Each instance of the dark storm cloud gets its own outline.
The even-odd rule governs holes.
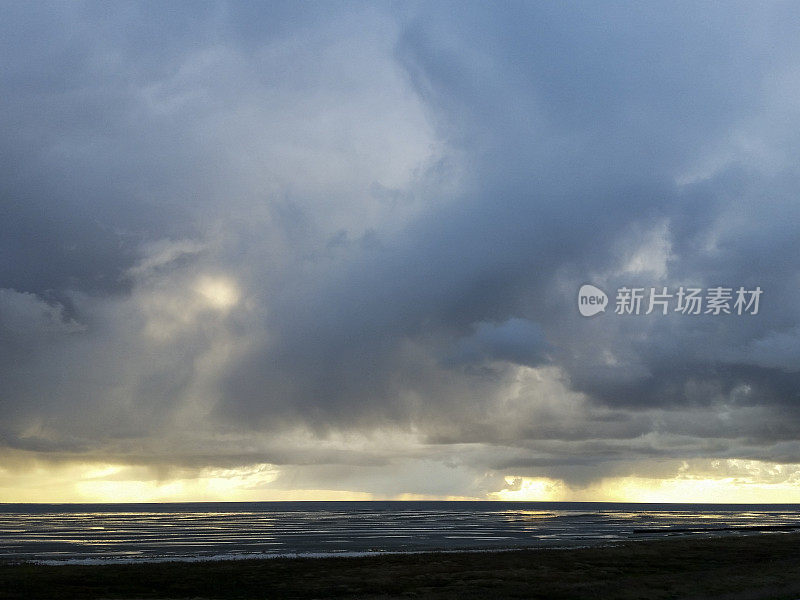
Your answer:
[[[402,363],[395,354],[402,340],[422,340],[434,354],[454,355],[473,343],[471,330],[483,323],[525,318],[540,324],[556,347],[556,361],[569,368],[575,386],[599,401],[622,406],[665,406],[725,400],[738,385],[752,386],[748,402],[792,404],[798,376],[748,366],[745,346],[773,327],[783,329],[797,322],[792,307],[798,268],[790,248],[798,210],[792,194],[797,173],[791,160],[776,170],[746,167],[740,158],[696,183],[677,184],[675,180],[751,121],[770,118],[766,84],[797,61],[797,45],[783,26],[785,6],[754,14],[741,6],[726,12],[686,4],[665,12],[629,5],[583,6],[581,11],[516,6],[507,13],[468,8],[455,20],[428,13],[408,25],[397,51],[446,138],[464,152],[471,192],[409,226],[390,248],[357,259],[275,310],[275,324],[289,354],[271,365],[267,355],[254,359],[267,369],[250,394],[243,388],[256,370],[253,364],[237,374],[229,399],[270,403],[270,381],[279,378],[317,380],[312,392],[298,394],[323,409],[328,401],[338,415],[391,402]],[[576,286],[590,275],[618,268],[619,240],[634,223],[646,227],[666,219],[672,254],[666,276],[648,273],[627,275],[630,284],[760,285],[769,291],[760,315],[751,320],[687,319],[643,319],[594,331],[571,307],[573,288],[562,297],[559,282]],[[594,365],[586,350],[599,353],[604,347],[629,353],[621,365]],[[624,285],[624,273],[610,280]],[[706,248],[713,237],[719,248]],[[283,389],[274,396],[293,397]]]
[[[131,5],[112,11],[98,5],[46,3],[26,7],[17,3],[2,4],[4,27],[0,42],[0,84],[2,88],[0,134],[2,220],[0,224],[0,280],[4,286],[40,294],[56,294],[68,288],[102,293],[125,290],[122,274],[135,260],[135,247],[143,240],[183,231],[184,208],[166,205],[163,192],[168,178],[179,176],[184,153],[175,130],[159,130],[162,124],[144,121],[136,90],[159,76],[186,51],[189,38],[183,27],[191,29],[195,19],[188,12],[182,16],[149,14],[145,6]]]
[[[166,437],[191,414],[210,432],[272,432],[302,425],[322,438],[334,431],[397,427],[436,445],[480,442],[501,449],[474,464],[494,469],[531,467],[558,476],[565,464],[588,465],[621,459],[756,455],[781,460],[800,425],[800,321],[797,314],[800,133],[796,96],[800,43],[788,25],[800,16],[793,5],[616,4],[382,5],[193,4],[130,4],[113,13],[100,4],[4,5],[0,111],[1,155],[0,300],[3,442],[12,447],[111,447],[120,439]],[[738,317],[579,316],[574,304],[577,287],[590,280],[610,292],[621,285],[763,287],[761,314]],[[291,463],[290,452],[255,446],[246,456]],[[175,458],[189,463],[199,451],[188,442]],[[524,368],[543,370],[542,381],[527,381]]]

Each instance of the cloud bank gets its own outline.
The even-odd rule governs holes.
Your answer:
[[[493,497],[540,480],[579,493],[612,478],[718,477],[758,485],[790,483],[800,461],[800,319],[797,312],[800,135],[799,46],[791,26],[799,8],[786,4],[749,5],[524,4],[220,4],[135,4],[113,11],[98,3],[3,5],[0,58],[0,395],[1,488],[13,500],[15,482],[31,465],[112,464],[115,470],[97,478],[145,481],[222,475],[267,498],[289,490],[328,490],[388,497]],[[765,291],[758,315],[579,316],[574,295],[586,281],[602,287],[759,286]]]

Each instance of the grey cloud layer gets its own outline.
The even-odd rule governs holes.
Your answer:
[[[293,4],[132,5],[112,15],[100,4],[22,6],[3,4],[0,200],[4,217],[0,223],[0,444],[43,452],[111,453],[137,461],[217,464],[402,461],[406,452],[321,454],[265,442],[275,432],[305,427],[321,440],[336,432],[394,428],[419,436],[436,460],[445,460],[436,448],[463,443],[483,444],[485,454],[469,456],[476,473],[507,470],[583,480],[598,472],[595,462],[735,456],[795,462],[800,413],[800,321],[797,316],[800,106],[795,99],[800,47],[788,24],[800,17],[792,5],[654,6],[628,4],[483,7],[479,4],[298,7]],[[621,285],[759,285],[765,290],[761,313],[754,317],[579,317],[573,295],[586,280],[612,290]],[[188,431],[217,438],[203,452]]]

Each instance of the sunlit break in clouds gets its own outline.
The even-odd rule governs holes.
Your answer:
[[[75,501],[430,499],[800,502],[800,40],[796,33],[800,5],[789,3],[233,3],[5,3],[0,11],[0,501]]]

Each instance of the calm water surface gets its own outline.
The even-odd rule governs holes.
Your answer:
[[[0,560],[29,560],[67,562],[104,562],[158,560],[185,560],[296,555],[359,554],[365,553],[587,545],[623,540],[692,535],[738,535],[760,531],[779,533],[800,528],[800,505],[711,505],[595,503],[448,502],[267,502],[257,503],[76,504],[0,504]]]

